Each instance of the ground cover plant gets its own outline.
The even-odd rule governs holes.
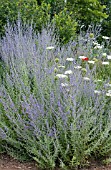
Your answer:
[[[36,35],[31,26],[23,25],[19,19],[17,23],[13,26],[8,23],[5,36],[0,41],[1,58],[3,63],[0,67],[1,71],[0,78],[0,146],[0,152],[6,152],[10,155],[22,161],[30,159],[35,160],[40,168],[45,169],[53,169],[58,166],[62,169],[69,169],[78,168],[90,164],[90,157],[102,158],[106,157],[110,158],[111,154],[111,89],[111,81],[110,83],[111,76],[109,71],[111,67],[110,58],[111,60],[111,53],[107,49],[105,43],[110,41],[109,37],[103,37],[103,44],[98,44],[97,39],[100,34],[100,29],[97,25],[96,27],[90,26],[86,33],[81,32],[77,39],[61,47],[60,47],[56,36],[54,36],[52,27],[43,28],[42,32]]]

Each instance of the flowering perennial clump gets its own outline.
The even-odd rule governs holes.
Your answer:
[[[52,31],[44,28],[41,33],[34,33],[32,27],[24,25],[18,21],[18,24],[13,26],[9,24],[6,30],[6,34],[0,41],[0,47],[3,64],[3,73],[0,78],[0,147],[0,151],[3,150],[16,158],[23,160],[31,159],[35,160],[38,166],[43,169],[54,169],[57,167],[64,169],[72,169],[86,165],[89,159],[95,155],[100,158],[101,155],[106,157],[111,151],[111,118],[111,88],[110,60],[108,60],[111,52],[105,53],[107,49],[95,49],[95,45],[94,42],[98,36],[90,27],[84,36],[81,33],[76,43],[71,41],[67,45],[60,47]]]

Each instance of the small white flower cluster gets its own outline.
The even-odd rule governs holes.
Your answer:
[[[110,60],[111,59],[111,55],[107,55],[107,59]]]
[[[69,75],[73,73],[72,70],[67,70],[67,72],[66,70],[64,74],[66,75]]]
[[[95,46],[94,49],[102,49],[104,47],[99,44]]]
[[[111,87],[111,84],[110,83],[106,83],[108,84],[104,84],[106,85],[104,86]]]
[[[104,36],[102,36],[103,39],[108,40],[110,39],[110,37]]]
[[[97,42],[93,42],[94,46],[94,49],[102,49],[104,47],[101,45],[96,41]]]
[[[86,77],[83,77],[83,80],[88,81],[90,81],[90,78]]]
[[[63,74],[58,74],[55,76],[61,79],[66,78],[68,78],[68,76]]]
[[[66,83],[61,83],[61,86],[63,87],[67,87],[70,86]]]
[[[80,59],[82,59],[86,58],[86,56],[79,56]]]
[[[55,48],[56,47],[50,46],[49,46],[45,48],[47,49],[45,50],[51,50]]]
[[[107,57],[107,54],[106,53],[102,53],[102,57]]]
[[[94,90],[94,93],[97,94],[101,94],[101,91],[97,90]]]
[[[99,43],[94,41],[93,44],[95,45],[99,45]]]
[[[102,62],[102,65],[109,65],[109,62]]]
[[[92,60],[89,60],[88,63],[90,64],[94,64],[96,62]]]
[[[72,58],[67,58],[66,61],[74,61],[74,59]]]
[[[107,94],[106,92],[106,96],[107,96],[111,97],[111,90],[108,90]]]
[[[75,69],[81,69],[83,67],[81,66],[74,66]]]

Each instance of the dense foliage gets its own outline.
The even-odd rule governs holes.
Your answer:
[[[24,23],[28,23],[26,22],[32,23],[33,21],[34,27],[35,27],[38,32],[38,30],[40,31],[42,27],[42,26],[46,25],[50,18],[50,14],[49,16],[50,10],[50,3],[48,6],[46,3],[42,3],[41,6],[38,6],[36,0],[12,0],[14,1],[9,0],[3,1],[5,0],[1,0],[0,3],[0,31],[2,35],[4,31],[4,27],[6,24],[8,19],[11,22],[15,22],[17,20],[18,16],[19,13],[21,17],[21,18]]]
[[[102,26],[103,30],[102,28],[102,34],[110,37],[111,35],[111,30],[110,32],[111,28],[111,1],[110,0],[106,0],[102,1],[104,0],[99,0],[101,3],[106,5],[106,7],[105,11],[108,15],[108,18],[103,21]]]
[[[79,28],[84,24],[87,28],[88,25],[92,23],[97,23],[102,24],[103,20],[107,18],[109,13],[110,13],[110,8],[106,10],[107,3],[106,6],[102,4],[97,0],[77,0],[73,1],[69,0],[66,1],[62,0],[37,0],[12,0],[1,0],[0,3],[0,35],[4,35],[4,27],[7,22],[7,18],[10,22],[14,22],[16,21],[18,17],[18,13],[19,13],[23,22],[28,23],[26,22],[33,23],[34,27],[35,30],[40,32],[42,28],[43,27],[47,25],[47,23],[51,22],[54,23],[55,21],[55,28],[56,32],[60,37],[60,41],[63,43],[67,43],[72,37],[72,39],[76,37],[75,34],[79,32]],[[104,21],[107,26],[106,27],[108,28],[105,28],[103,23],[103,28],[104,26],[105,30],[110,31],[110,21],[108,20],[105,21],[109,21],[107,23]]]
[[[70,1],[66,4],[68,4],[75,15],[77,19],[80,23],[81,24],[89,25],[92,21],[93,23],[100,22],[101,22],[102,19],[107,18],[107,16],[104,12],[103,9],[104,11],[105,6],[100,4],[98,0],[77,0],[73,1],[69,0]]]

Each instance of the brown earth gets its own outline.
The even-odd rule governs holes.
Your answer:
[[[6,155],[0,155],[0,170],[41,170],[39,169],[38,169],[35,163],[36,162],[21,163],[18,161]],[[83,170],[111,170],[111,164],[106,166],[104,166],[99,163],[94,161],[90,167],[88,168],[80,169]]]

